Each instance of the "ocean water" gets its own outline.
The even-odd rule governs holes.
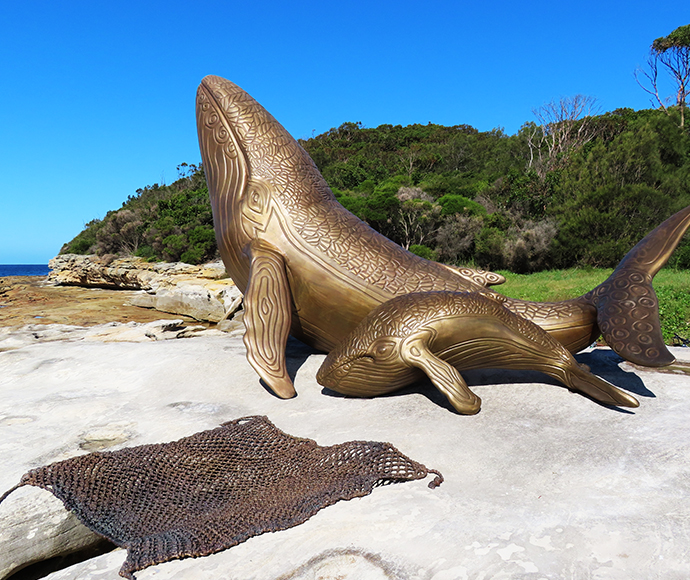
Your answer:
[[[5,265],[0,264],[0,277],[13,276],[47,276],[50,270],[47,264],[40,264],[18,265],[17,264]]]

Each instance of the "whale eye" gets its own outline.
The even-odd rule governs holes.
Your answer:
[[[385,360],[395,355],[396,351],[397,342],[389,338],[382,338],[375,341],[372,345],[370,351],[373,357],[378,360]]]
[[[256,212],[261,213],[263,208],[262,197],[258,190],[254,189],[250,193],[248,200],[248,204],[251,209]]]

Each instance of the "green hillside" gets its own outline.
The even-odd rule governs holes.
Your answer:
[[[666,111],[621,109],[599,115],[549,117],[546,109],[540,123],[528,122],[514,136],[497,129],[483,133],[468,125],[425,125],[364,127],[357,123],[347,123],[302,142],[342,204],[383,234],[420,255],[452,264],[469,264],[488,269],[506,269],[519,273],[580,266],[611,267],[643,236],[671,214],[690,203],[690,140],[687,127],[680,128],[679,112],[671,108]],[[93,221],[62,249],[62,253],[132,254],[155,260],[202,262],[217,256],[207,189],[201,166],[181,164],[179,179],[172,184],[147,186],[126,199],[121,208]],[[690,242],[684,242],[672,258],[674,266],[690,267]],[[559,102],[574,113],[577,106],[590,103],[585,96]]]

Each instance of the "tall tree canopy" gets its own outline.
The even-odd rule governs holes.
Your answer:
[[[637,80],[644,90],[653,95],[654,99],[666,113],[671,114],[665,103],[671,99],[664,99],[660,94],[658,74],[660,64],[670,75],[676,87],[675,103],[680,117],[679,127],[684,128],[686,111],[690,94],[690,24],[677,28],[667,36],[655,39],[652,43],[648,60],[648,71],[638,71]],[[646,82],[640,82],[639,72],[645,77]]]

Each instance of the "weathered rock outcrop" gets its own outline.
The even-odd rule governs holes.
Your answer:
[[[89,287],[114,288],[143,291],[130,299],[130,303],[136,306],[151,308],[164,312],[189,316],[201,321],[219,322],[230,318],[241,306],[242,296],[232,280],[228,278],[221,261],[198,266],[181,263],[150,263],[141,258],[132,257],[124,258],[89,256],[62,254],[52,259],[49,264],[52,271],[48,277],[48,282],[60,285],[73,285]]]
[[[3,527],[0,531],[0,542],[3,547],[0,559],[0,578],[7,578],[20,569],[37,562],[41,562],[50,558],[66,556],[82,550],[91,549],[105,542],[102,538],[82,524],[74,514],[66,511],[62,502],[52,495],[36,488],[18,490],[12,498],[11,508],[13,517],[3,519]]]

